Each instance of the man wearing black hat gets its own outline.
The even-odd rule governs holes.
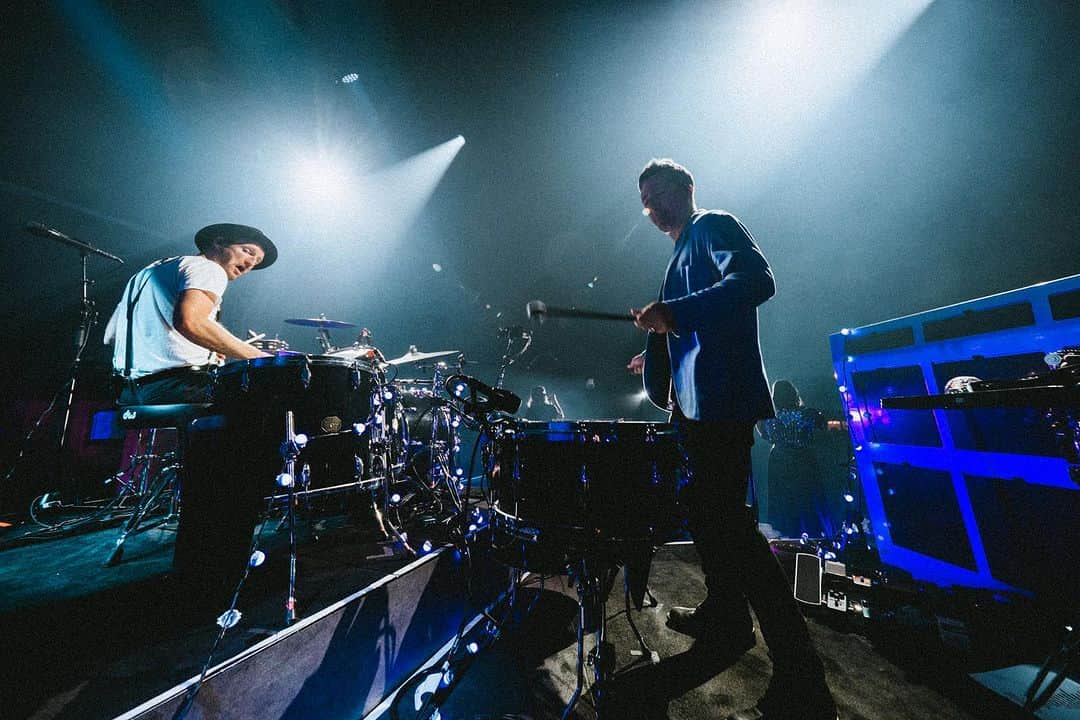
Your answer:
[[[122,384],[118,402],[122,405],[205,401],[207,384],[206,367],[217,353],[227,358],[246,359],[266,355],[231,334],[216,319],[228,283],[251,271],[269,267],[277,258],[277,248],[260,230],[248,226],[224,223],[204,227],[194,237],[201,254],[166,258],[149,265],[130,279],[105,331],[105,343],[114,343],[113,367]]]

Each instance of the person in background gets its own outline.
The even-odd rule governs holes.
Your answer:
[[[549,395],[544,385],[534,387],[527,402],[523,416],[526,420],[548,422],[565,418],[565,414],[558,401],[557,396],[553,393]]]
[[[828,505],[823,486],[822,472],[814,447],[815,432],[826,428],[826,419],[821,411],[805,406],[795,385],[790,380],[778,380],[773,384],[772,395],[776,417],[760,421],[757,426],[759,435],[772,444],[769,456],[767,497],[769,525],[784,537],[799,537],[804,533],[811,537],[819,537],[824,534],[829,515]]]

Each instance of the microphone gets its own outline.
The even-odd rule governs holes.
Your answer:
[[[99,249],[89,244],[74,238],[54,228],[48,227],[41,223],[29,222],[24,227],[25,231],[35,236],[52,239],[77,249],[83,254],[96,254],[113,261],[123,264],[124,260],[117,256]]]
[[[453,397],[462,401],[469,413],[484,413],[496,411],[500,411],[512,414],[518,411],[521,404],[521,398],[515,394],[505,389],[491,387],[474,377],[458,374],[447,378],[444,384],[446,391]]]
[[[542,325],[546,319],[547,311],[547,307],[545,303],[539,300],[534,300],[527,303],[526,310],[526,317]]]

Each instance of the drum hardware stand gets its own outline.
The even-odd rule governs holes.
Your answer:
[[[305,463],[302,467],[299,480],[300,488],[300,495],[304,500],[306,508],[309,512],[311,508],[309,489],[311,479],[310,474],[310,465]],[[290,521],[290,512],[287,507],[279,521],[275,531],[280,532]]]
[[[300,451],[307,441],[306,437],[296,435],[295,430],[295,419],[292,409],[285,412],[285,429],[281,452],[283,460],[283,471],[277,477],[277,484],[286,488],[288,505],[287,516],[289,531],[289,572],[287,596],[285,606],[285,626],[291,625],[296,619],[295,600],[297,552],[295,478],[295,463]]]
[[[1050,654],[1040,668],[1025,694],[1023,709],[1027,712],[1033,713],[1047,704],[1080,661],[1080,625],[1066,626],[1066,633],[1058,648]]]
[[[606,641],[606,605],[605,590],[608,586],[606,575],[614,572],[608,563],[598,562],[595,556],[581,558],[570,565],[569,569],[578,597],[577,652],[577,681],[574,691],[559,720],[566,720],[574,709],[583,691],[586,664],[593,668],[593,682],[589,690],[594,702],[597,718],[601,717],[603,704],[606,700],[604,687],[614,668],[613,646]],[[585,637],[590,625],[595,625],[595,645],[586,656],[584,651]]]
[[[631,588],[625,577],[626,569],[624,565],[624,590],[625,610],[628,622],[633,633],[639,644],[639,649],[630,651],[631,656],[647,658],[651,664],[658,664],[660,660],[659,653],[649,646],[633,619],[631,604]],[[647,606],[656,607],[658,603],[650,590],[646,589]]]
[[[519,326],[514,326],[507,328],[500,328],[499,335],[506,337],[506,346],[502,356],[496,382],[494,388],[501,388],[504,382],[507,368],[525,353],[531,344],[532,334],[530,330]],[[519,339],[523,341],[522,347],[515,352],[512,352],[514,343]]]
[[[159,456],[154,453],[157,436],[157,428],[150,428],[144,454],[132,456],[130,469],[134,480],[137,467],[138,477],[137,484],[120,480],[125,494],[130,493],[138,499],[129,518],[125,523],[105,564],[109,568],[119,564],[123,557],[125,542],[128,536],[152,529],[176,519],[177,513],[179,486],[178,481],[180,464],[175,453],[168,453]],[[141,525],[148,514],[159,503],[161,496],[166,493],[168,498],[168,511],[165,516],[145,525]],[[150,471],[151,465],[156,458],[162,460],[162,466],[154,477],[151,485]]]

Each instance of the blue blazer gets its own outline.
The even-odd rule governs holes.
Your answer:
[[[677,328],[665,336],[670,374],[679,409],[688,419],[706,421],[754,421],[775,416],[761,354],[758,333],[757,306],[776,294],[772,271],[747,229],[735,217],[727,212],[696,210],[676,241],[659,297],[671,309]],[[645,364],[660,365],[664,359],[648,357],[663,345],[650,341]]]

